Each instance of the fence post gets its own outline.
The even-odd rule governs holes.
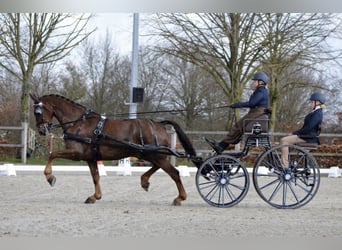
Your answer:
[[[28,127],[28,123],[26,122],[22,122],[22,127],[21,142],[22,146],[21,151],[21,155],[22,163],[26,164],[27,160],[27,137]]]

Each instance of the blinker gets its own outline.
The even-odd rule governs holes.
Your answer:
[[[43,103],[42,102],[38,102],[40,103],[33,105],[36,106],[34,110],[34,114],[37,115],[42,115],[43,111],[42,106],[43,108]]]
[[[35,108],[34,113],[37,115],[42,115],[43,112],[41,107],[39,106]]]

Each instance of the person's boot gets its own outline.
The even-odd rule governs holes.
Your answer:
[[[205,137],[204,136],[205,141],[214,149],[217,154],[221,154],[225,149],[228,145],[222,141],[221,142],[217,142],[213,140],[209,139]]]

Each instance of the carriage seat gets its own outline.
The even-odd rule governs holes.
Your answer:
[[[245,149],[255,146],[257,147],[262,146],[266,148],[270,148],[271,146],[270,140],[268,132],[269,132],[269,116],[268,114],[264,114],[254,119],[247,119],[244,121],[243,132],[244,135]]]
[[[268,134],[269,130],[269,116],[268,114],[264,114],[255,119],[248,119],[244,120],[243,131],[244,134],[249,135],[253,135]]]
[[[301,147],[302,147],[307,150],[309,151],[312,150],[317,150],[319,143],[319,136],[321,132],[322,128],[322,124],[320,124],[322,123],[318,124],[318,136],[312,137],[314,136],[306,136],[306,138],[316,138],[318,139],[318,143],[301,142],[294,144]]]
[[[317,150],[318,146],[318,143],[312,143],[304,142],[300,142],[295,144],[295,145],[299,146],[309,151],[313,150]]]

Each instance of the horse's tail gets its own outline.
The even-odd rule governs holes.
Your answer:
[[[196,154],[196,152],[190,140],[179,125],[179,124],[173,121],[168,120],[164,120],[164,121],[159,122],[164,125],[172,125],[174,128],[176,132],[180,142],[184,149],[186,153],[190,155],[190,158],[191,160],[196,166],[198,168],[200,167],[203,161],[201,157],[197,157]]]

